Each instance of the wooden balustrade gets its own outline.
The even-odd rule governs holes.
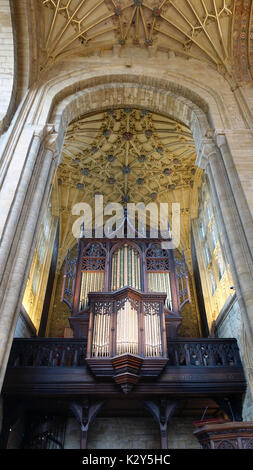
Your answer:
[[[50,338],[40,339],[14,339],[9,361],[9,367],[75,367],[79,367],[85,364],[87,342],[85,340],[75,339],[54,339]]]
[[[79,367],[85,365],[87,342],[83,339],[57,339],[49,338],[41,339],[38,338],[34,339],[14,339],[9,362],[9,367]],[[194,367],[242,367],[237,343],[235,339],[188,339],[182,338],[175,340],[170,340],[167,342],[168,354],[168,366],[177,367],[183,366]]]
[[[219,339],[209,338],[207,339],[180,339],[168,341],[168,365],[170,366],[209,367],[226,367],[233,366],[238,367],[242,366],[236,339]]]

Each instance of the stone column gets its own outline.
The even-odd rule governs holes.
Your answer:
[[[242,224],[244,229],[244,233],[248,244],[247,248],[251,252],[251,256],[253,256],[253,221],[250,209],[247,202],[233,159],[227,143],[227,140],[225,134],[216,134],[216,143],[220,150],[226,170],[229,181],[233,190],[233,194],[238,209],[238,213]],[[252,267],[252,273],[253,271],[253,265]]]
[[[41,159],[38,163],[39,167],[37,172],[33,177],[33,184],[34,188],[30,202],[26,220],[20,222],[22,228],[13,259],[10,270],[6,275],[8,278],[8,284],[3,299],[0,310],[0,362],[1,366],[0,373],[0,385],[2,385],[14,332],[25,287],[27,271],[27,267],[29,267],[29,260],[32,258],[33,252],[32,248],[34,244],[36,232],[38,232],[40,216],[44,205],[55,164],[55,156],[58,150],[57,145],[57,134],[53,134],[48,137],[44,143],[44,148]]]
[[[18,243],[22,229],[22,218],[25,218],[29,202],[29,200],[33,197],[32,190],[33,189],[30,185],[32,177],[35,171],[35,167],[42,141],[46,134],[52,131],[52,126],[50,127],[40,127],[35,129],[30,146],[29,154],[25,160],[21,178],[17,190],[15,198],[11,206],[11,208],[5,227],[3,228],[0,252],[0,300],[1,302],[6,288],[8,277],[5,270],[10,271],[13,262],[13,258],[10,253],[14,245]],[[9,170],[15,172],[15,161],[14,166],[13,170]],[[14,181],[15,175],[13,175],[13,179],[9,182]],[[13,157],[14,161],[16,156]]]
[[[230,267],[234,282],[241,311],[243,316],[243,320],[247,331],[251,346],[253,349],[253,289],[252,260],[250,251],[245,236],[244,228],[236,204],[234,194],[234,190],[231,186],[221,153],[213,141],[210,139],[202,144],[202,166],[204,160],[206,165],[206,172],[209,178],[212,194],[225,237],[226,250],[229,258]]]

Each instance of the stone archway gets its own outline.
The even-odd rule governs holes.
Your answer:
[[[213,116],[211,112],[216,104],[213,94],[205,90],[202,97],[196,91],[196,83],[191,82],[195,91],[180,83],[175,85],[170,78],[156,79],[154,72],[139,76],[134,73],[126,74],[125,69],[117,74],[99,75],[95,74],[84,80],[82,74],[62,75],[48,82],[36,91],[32,90],[34,101],[23,104],[27,111],[27,117],[24,121],[19,137],[15,136],[17,151],[11,155],[4,186],[8,207],[3,210],[4,224],[3,228],[1,260],[2,274],[2,303],[0,320],[2,373],[0,378],[3,379],[26,279],[33,254],[39,224],[51,178],[60,159],[60,151],[67,126],[70,122],[87,112],[99,110],[112,106],[129,106],[133,104],[171,116],[184,123],[192,130],[198,154],[198,165],[205,168],[211,160],[216,162],[212,170],[218,174],[217,159],[221,165],[221,154],[214,139],[214,129],[210,131],[210,122],[221,124],[229,121],[227,114]],[[251,327],[250,312],[253,306],[251,290],[251,278],[250,265],[246,277],[240,278],[240,268],[249,254],[245,253],[244,239],[237,246],[234,237],[234,223],[242,223],[236,207],[229,208],[226,203],[225,211],[220,207],[224,225],[231,219],[233,223],[226,228],[227,242],[231,249],[231,261],[244,315],[245,323]],[[226,183],[226,193],[231,192],[223,162],[222,173],[220,177],[218,190],[222,192],[222,186]],[[184,82],[180,76],[177,82]],[[12,193],[9,189],[12,182]],[[11,134],[10,139],[15,139]]]

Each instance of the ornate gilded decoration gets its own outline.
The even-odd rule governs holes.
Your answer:
[[[233,68],[236,81],[241,82],[251,82],[253,75],[253,4],[251,0],[235,0],[234,4],[233,27]]]
[[[66,248],[70,248],[73,241],[71,230],[75,217],[71,216],[71,211],[74,204],[80,201],[89,203],[93,208],[95,195],[101,193],[104,197],[104,205],[110,202],[129,203],[167,202],[171,208],[171,202],[180,202],[182,210],[182,239],[184,248],[189,247],[189,232],[190,206],[192,198],[193,190],[198,183],[201,170],[195,167],[196,153],[193,138],[190,130],[186,126],[167,117],[152,113],[145,109],[109,109],[101,113],[84,117],[68,126],[62,153],[62,162],[58,169],[59,197],[62,228],[61,245],[64,257]]]

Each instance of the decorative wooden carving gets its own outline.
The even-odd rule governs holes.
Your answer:
[[[83,400],[84,401],[79,401],[71,402],[69,407],[81,427],[80,449],[87,449],[87,443],[89,426],[94,420],[97,415],[101,409],[104,403],[103,401],[91,402],[87,399]]]
[[[105,271],[106,257],[107,254],[105,244],[93,242],[86,244],[88,245],[84,247],[81,257],[81,270],[84,271]]]
[[[90,319],[87,352],[87,363],[96,377],[114,377],[115,382],[121,385],[124,392],[128,392],[139,379],[139,374],[142,368],[151,370],[149,375],[157,378],[167,363],[167,344],[165,324],[164,305],[166,294],[150,293],[143,293],[132,288],[128,287],[115,292],[101,293],[90,293]],[[157,321],[156,334],[152,335],[153,344],[150,344],[149,328]],[[137,338],[136,348],[132,346],[132,335]],[[136,326],[132,319],[133,311],[136,318]],[[129,339],[125,334],[129,325]],[[119,313],[123,318],[119,322]],[[123,317],[130,314],[131,318]],[[101,314],[107,319],[100,318]],[[135,326],[137,331],[132,332]],[[122,332],[117,329],[123,328]],[[132,307],[132,311],[127,306]]]
[[[87,341],[75,339],[64,339],[38,338],[36,339],[16,339],[12,348],[9,361],[9,366],[14,368],[31,367],[46,367],[50,368],[59,367],[80,367],[85,365],[86,352],[87,346]]]
[[[178,405],[178,400],[163,400],[163,399],[157,402],[149,400],[144,402],[145,407],[152,415],[155,420],[158,424],[160,429],[161,445],[161,449],[168,449],[168,425],[171,420],[176,409]]]
[[[175,257],[176,278],[177,282],[177,287],[179,299],[179,305],[180,311],[184,306],[187,302],[191,302],[191,296],[189,283],[187,267],[185,257],[183,252],[182,256],[182,260],[179,260],[179,259]]]
[[[69,320],[75,338],[87,337],[90,310],[89,303],[89,292],[97,291],[106,293],[110,291],[117,292],[115,288],[119,283],[120,272],[124,269],[124,283],[129,281],[130,287],[137,285],[136,289],[144,293],[159,292],[168,294],[164,305],[165,315],[165,325],[166,333],[169,338],[175,337],[182,320],[180,313],[180,308],[186,301],[190,301],[185,261],[175,262],[174,251],[162,249],[161,240],[143,239],[127,240],[89,239],[81,238],[79,242],[78,258],[76,264],[77,268],[74,281],[72,285],[71,295],[67,300],[71,306],[71,316]],[[121,260],[129,261],[132,267],[129,273],[119,262]],[[129,252],[115,256],[120,249],[126,246],[131,247]],[[64,283],[63,292],[70,295],[70,291],[66,287],[66,279],[70,280],[66,277]],[[187,287],[187,293],[179,288],[182,283]],[[70,263],[67,259],[66,273],[70,270]],[[107,307],[103,298],[104,309]],[[139,266],[134,266],[136,261]]]
[[[202,426],[198,422],[198,427],[194,432],[194,436],[198,439],[203,449],[253,449],[253,422],[225,422],[223,423],[217,423],[205,424]]]
[[[141,369],[143,362],[143,358],[129,354],[125,354],[123,355],[114,357],[112,360],[112,364],[115,372],[114,379],[115,383],[119,384],[125,395],[132,391],[133,386],[137,384],[140,378]]]
[[[229,398],[235,419],[238,419],[242,396],[245,392],[246,386],[243,368],[239,357],[237,342],[233,339],[220,339],[216,338],[200,339],[183,339],[168,339],[168,351],[165,357],[148,358],[143,356],[136,356],[143,360],[139,373],[139,379],[129,393],[129,397],[139,399],[151,399],[152,397],[174,399],[175,396],[180,398],[195,397],[214,397],[218,400]],[[3,396],[27,397],[66,398],[73,400],[80,396],[101,397],[121,397],[122,389],[115,381],[115,363],[111,362],[118,356],[86,359],[86,340],[68,339],[56,339],[47,338],[42,340],[38,339],[15,339],[13,345],[3,387]],[[136,365],[134,375],[138,375]]]
[[[63,286],[62,291],[61,301],[66,303],[69,307],[72,310],[74,292],[75,288],[76,272],[76,265],[77,259],[70,260],[70,254],[69,250],[66,259],[65,270]]]

